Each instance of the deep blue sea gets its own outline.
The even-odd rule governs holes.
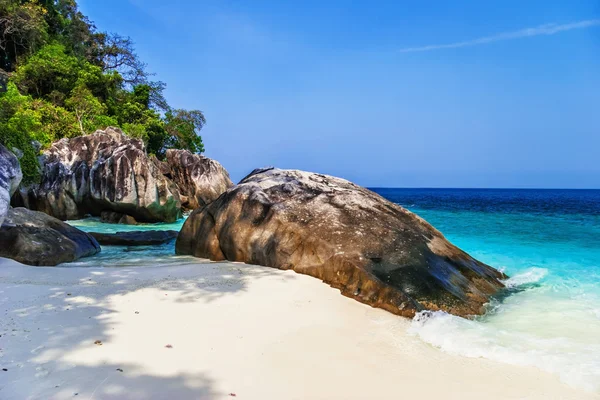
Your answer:
[[[412,322],[411,333],[443,351],[470,357],[483,357],[502,362],[537,367],[557,375],[569,385],[600,393],[600,190],[418,189],[378,189],[372,190],[422,216],[444,234],[450,241],[480,260],[509,274],[507,295],[493,301],[487,314],[474,320],[468,320],[439,312],[427,317],[419,316]],[[155,248],[104,248],[100,255],[82,260],[72,265],[119,266],[178,263],[190,260],[186,257],[173,257],[173,244]],[[141,228],[106,224],[92,220],[70,221],[85,230],[110,231]],[[143,229],[179,229],[184,220],[167,226],[159,224],[142,226]]]

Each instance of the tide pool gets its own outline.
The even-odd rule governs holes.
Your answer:
[[[98,254],[91,257],[83,258],[71,263],[61,265],[61,267],[142,267],[164,265],[177,265],[198,261],[193,256],[175,256],[175,241],[156,246],[102,246],[102,251]],[[186,216],[173,223],[162,223],[131,225],[104,223],[98,218],[89,218],[78,220],[66,221],[71,225],[88,232],[113,233],[123,231],[166,230],[181,230]]]

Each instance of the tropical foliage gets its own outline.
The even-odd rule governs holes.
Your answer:
[[[200,110],[171,109],[163,95],[166,84],[154,80],[136,54],[131,39],[99,31],[91,21],[79,11],[75,0],[0,0],[0,88],[5,90],[0,95],[0,142],[9,148],[18,148],[22,153],[21,162],[26,181],[35,181],[37,177],[37,158],[39,151],[57,139],[89,133],[107,126],[119,126],[129,134],[144,139],[149,152],[162,159],[167,148],[188,149],[196,154],[205,151],[199,132],[207,121]]]

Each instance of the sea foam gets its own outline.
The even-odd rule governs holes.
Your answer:
[[[532,267],[503,281],[504,285],[508,288],[513,288],[524,285],[529,284],[535,283],[541,281],[548,273],[548,269],[544,268]]]
[[[553,289],[552,285],[526,286],[543,280],[549,272],[543,268],[531,268],[505,281],[506,287],[513,288],[521,286],[523,290],[516,292],[499,304],[487,315],[470,320],[451,315],[440,311],[423,311],[414,317],[409,332],[425,342],[451,354],[475,358],[484,358],[513,365],[534,367],[558,375],[563,382],[574,387],[592,392],[600,392],[600,340],[600,321],[594,315],[600,299],[594,296],[581,296],[582,290],[574,285],[568,293],[560,286],[560,291]]]

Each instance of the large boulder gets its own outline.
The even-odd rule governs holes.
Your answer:
[[[316,277],[341,290],[342,294],[372,306],[382,308],[396,314],[411,317],[422,309],[441,310],[462,316],[481,313],[490,296],[502,288],[502,273],[476,260],[447,241],[442,234],[418,216],[372,192],[340,178],[294,170],[264,169],[255,171],[212,203],[193,212],[186,221],[177,239],[176,250],[178,254],[188,254],[213,260],[230,260],[296,271]]]
[[[166,153],[166,169],[165,173],[177,184],[181,195],[183,208],[194,209],[205,205],[213,201],[233,185],[228,173],[220,163],[212,159],[183,150],[168,149]]]
[[[0,257],[10,258],[25,264],[40,266],[54,266],[62,263],[74,261],[82,257],[93,255],[100,252],[100,245],[92,236],[53,217],[41,212],[33,211],[23,208],[12,208],[8,212],[4,222],[0,229]]]
[[[35,209],[64,220],[81,218],[88,214],[99,216],[102,211],[113,211],[132,216],[135,220],[143,222],[173,222],[181,216],[181,206],[178,190],[175,184],[165,177],[147,155],[142,140],[128,138],[121,130],[114,128],[108,128],[104,131],[99,130],[90,135],[62,139],[52,145],[44,154],[44,164],[42,181],[38,188],[24,193],[21,198],[26,199],[30,208]]]
[[[0,143],[0,226],[1,226],[10,206],[10,201],[11,197],[17,189],[22,179],[22,174],[19,162],[16,156],[3,146]]]

